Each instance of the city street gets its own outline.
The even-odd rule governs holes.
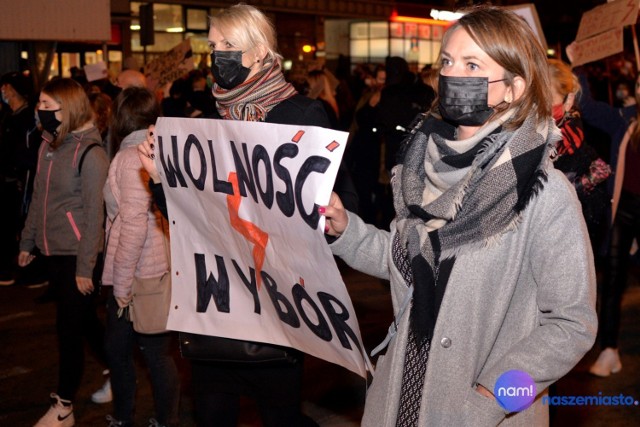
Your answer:
[[[44,292],[44,288],[33,289],[22,286],[0,287],[0,426],[32,426],[47,409],[49,393],[55,389],[57,370],[57,354],[54,322],[55,308],[53,303],[37,304],[33,300]],[[599,348],[591,350],[576,368],[558,383],[556,392],[557,396],[588,395],[625,395],[640,399],[640,285],[640,270],[636,269],[624,299],[621,338],[622,372],[605,379],[591,376],[587,369],[597,356]],[[362,413],[366,388],[364,380],[342,368],[307,356],[305,368],[304,412],[324,427],[357,426]],[[358,315],[365,345],[369,350],[379,343],[385,334],[391,318],[389,295],[387,284],[341,265],[342,271]],[[640,406],[619,407],[609,406],[573,407],[556,407],[552,414],[552,426],[640,426]],[[102,369],[92,356],[88,355],[83,383],[74,406],[77,426],[106,426],[105,417],[111,413],[111,404],[98,405],[90,402],[90,395],[103,384]],[[140,357],[136,417],[136,425],[146,427],[148,419],[153,416],[152,399],[148,380]],[[181,359],[176,345],[176,356],[182,377],[181,426],[194,426],[189,380],[190,376],[188,363]],[[243,405],[241,426],[260,426],[253,403],[247,400]]]

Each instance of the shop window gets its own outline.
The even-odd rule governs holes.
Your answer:
[[[198,9],[188,8],[186,11],[186,26],[188,30],[204,31],[208,31],[208,11],[205,9]]]

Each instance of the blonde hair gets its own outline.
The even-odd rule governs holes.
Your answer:
[[[268,52],[268,56],[279,59],[283,58],[277,51],[277,38],[275,29],[273,23],[259,10],[252,6],[241,3],[224,9],[219,14],[209,17],[210,27],[215,27],[225,38],[230,43],[244,52],[259,45],[264,46]]]
[[[50,145],[54,149],[61,145],[67,134],[78,129],[93,119],[93,113],[88,96],[80,84],[74,80],[69,78],[61,78],[50,81],[43,87],[42,92],[49,96],[60,105],[61,123],[56,139]]]
[[[548,59],[549,69],[552,85],[558,93],[564,98],[571,93],[577,93],[581,90],[577,77],[573,74],[569,65],[560,60],[551,58]]]
[[[455,30],[463,28],[482,50],[505,70],[506,84],[512,86],[514,77],[518,76],[525,80],[524,94],[510,105],[516,111],[512,117],[504,126],[510,130],[519,127],[531,113],[536,113],[539,124],[552,116],[551,100],[547,93],[550,83],[546,54],[534,33],[525,21],[513,12],[503,8],[492,6],[480,6],[462,11],[464,15],[448,29],[443,38],[442,45],[444,47]]]

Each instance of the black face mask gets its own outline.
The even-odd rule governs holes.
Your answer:
[[[239,51],[215,51],[211,53],[211,70],[215,79],[215,83],[221,87],[228,90],[236,87],[245,81],[251,70],[249,68],[242,66],[242,56],[243,52],[238,50]]]
[[[439,109],[440,113],[445,120],[455,125],[470,126],[480,126],[484,124],[494,112],[494,108],[488,105],[488,84],[507,80],[505,79],[490,81],[485,77],[454,77],[441,75],[439,78]]]
[[[42,128],[54,136],[57,136],[57,130],[61,123],[55,116],[55,113],[61,110],[46,110],[38,109],[37,111],[39,120]]]

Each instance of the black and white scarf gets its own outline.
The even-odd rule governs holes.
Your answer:
[[[446,285],[441,279],[436,285],[440,260],[452,260],[460,251],[479,245],[488,245],[498,240],[502,234],[515,228],[526,205],[540,190],[546,180],[546,171],[555,142],[559,139],[559,133],[551,118],[539,126],[534,117],[530,117],[517,129],[509,132],[501,126],[513,113],[507,110],[502,116],[480,128],[472,138],[456,141],[454,127],[431,116],[426,117],[409,138],[405,147],[404,160],[393,169],[392,180],[397,229],[401,242],[405,245],[411,266],[414,289],[410,320],[412,329],[419,339],[431,339]]]

